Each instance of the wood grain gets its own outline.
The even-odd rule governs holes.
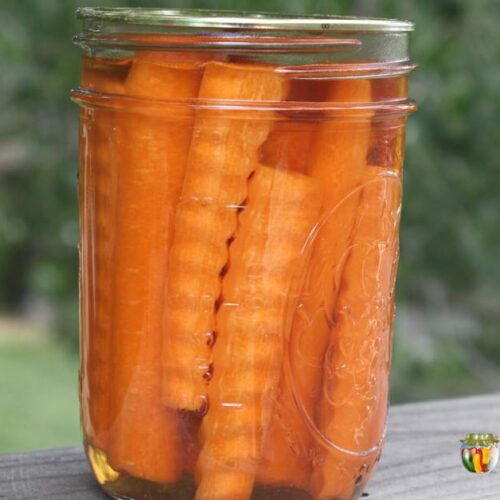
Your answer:
[[[487,432],[500,433],[500,394],[436,401],[395,406],[391,408],[387,439],[379,469],[368,486],[364,496],[370,500],[427,500],[431,498],[468,500],[500,498],[500,467],[488,475],[475,475],[466,471],[460,463],[459,440],[471,432]],[[17,500],[39,499],[62,500],[94,500],[106,498],[93,479],[80,446],[7,455],[0,455],[0,499]]]

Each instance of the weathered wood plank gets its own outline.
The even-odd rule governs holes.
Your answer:
[[[391,408],[387,440],[379,470],[369,485],[367,491],[369,500],[426,500],[430,498],[467,500],[500,498],[500,468],[488,475],[479,476],[467,472],[460,463],[459,440],[468,432],[489,432],[500,433],[500,394],[397,406]],[[0,499],[17,500],[39,499],[62,500],[96,500],[105,498],[92,478],[81,447],[64,448],[11,455],[0,455]]]
[[[467,472],[461,464],[459,452],[460,440],[469,432],[485,432],[500,433],[500,394],[429,402],[396,406],[391,409],[387,439],[379,469],[367,489],[372,500],[398,500],[456,499],[465,500],[495,498],[500,498],[500,467],[487,475],[477,475]]]
[[[47,450],[11,455],[0,455],[0,498],[11,500],[39,499],[56,500],[82,500],[103,499],[107,497],[100,492],[98,484],[93,480],[81,446]]]

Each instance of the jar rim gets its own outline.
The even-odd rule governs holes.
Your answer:
[[[216,115],[222,112],[228,117],[247,120],[252,119],[260,120],[265,119],[274,121],[285,120],[292,114],[300,121],[334,119],[349,122],[357,122],[369,118],[375,121],[390,118],[403,118],[417,110],[417,104],[410,98],[405,98],[376,102],[346,102],[342,103],[290,101],[250,101],[215,99],[190,99],[172,100],[164,99],[160,100],[143,97],[106,93],[90,89],[78,88],[71,91],[70,98],[79,105],[88,108],[99,108],[118,111],[123,110],[149,113],[154,112],[163,113],[174,112],[177,118],[182,111],[195,111],[202,110],[208,114],[212,113]],[[379,114],[378,118],[373,116],[375,112]]]
[[[121,7],[112,8],[92,7],[83,7],[76,10],[77,17],[82,20],[125,23],[170,28],[174,27],[221,29],[267,30],[286,31],[290,30],[307,32],[313,34],[325,34],[339,32],[364,32],[379,33],[412,32],[415,24],[409,21],[393,19],[339,16],[317,15],[299,16],[287,14],[222,10],[192,9],[127,8]]]

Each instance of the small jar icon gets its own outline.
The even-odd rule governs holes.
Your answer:
[[[467,435],[461,442],[461,456],[463,465],[469,472],[476,473],[487,473],[492,471],[497,464],[499,454],[497,445],[499,441],[498,437],[490,433],[472,433]]]

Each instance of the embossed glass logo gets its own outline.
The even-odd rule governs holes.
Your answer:
[[[469,472],[481,474],[491,472],[497,464],[498,460],[498,437],[488,433],[481,434],[475,433],[467,435],[461,442],[461,456],[463,465]]]

